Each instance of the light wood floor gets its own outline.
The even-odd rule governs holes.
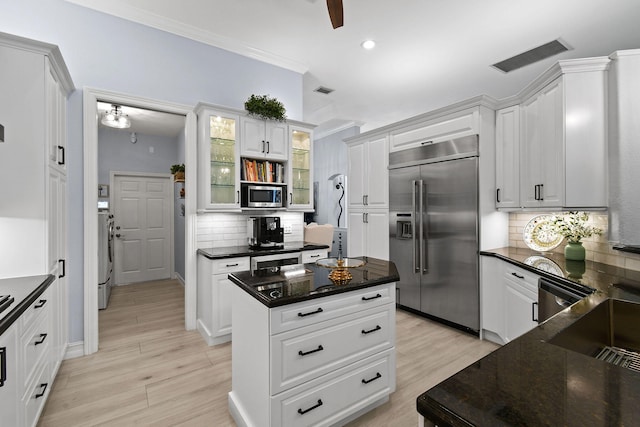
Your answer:
[[[157,281],[114,288],[108,309],[99,312],[99,351],[93,355],[63,361],[38,426],[42,427],[151,425],[156,426],[236,426],[227,409],[227,394],[231,388],[231,347],[229,343],[213,347],[208,347],[196,331],[184,331],[184,288],[176,281]],[[426,390],[495,349],[496,345],[478,339],[398,309],[397,314],[397,389],[388,402],[354,421],[348,426],[415,426],[417,422],[416,397]]]

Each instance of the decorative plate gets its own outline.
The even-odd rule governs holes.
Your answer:
[[[526,245],[530,248],[537,251],[548,251],[553,249],[561,243],[564,237],[554,232],[549,221],[552,219],[553,215],[540,215],[531,219],[524,228],[523,233],[523,238]]]
[[[555,275],[560,277],[564,277],[564,273],[561,267],[554,261],[542,256],[530,256],[524,260],[524,263],[542,271],[548,272]]]

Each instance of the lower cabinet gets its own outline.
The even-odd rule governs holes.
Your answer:
[[[395,362],[395,284],[392,283],[269,309],[238,287],[234,288],[232,390],[229,395],[230,412],[238,425],[255,426],[326,426],[343,423],[385,402],[396,387]]]
[[[500,344],[504,344],[516,338],[537,326],[538,313],[537,309],[539,276],[535,274],[492,256],[481,256],[481,300],[482,334],[483,338]]]
[[[232,310],[231,290],[234,285],[228,279],[228,273],[250,270],[250,257],[229,258],[214,260],[201,256],[198,259],[197,324],[197,328],[208,344],[213,345],[231,341],[232,323]]]
[[[18,404],[20,391],[23,388],[18,386],[19,381],[18,368],[18,355],[17,326],[14,324],[0,336],[0,413],[2,417],[2,425],[12,426],[16,426],[20,425],[19,419],[19,408]]]
[[[318,259],[327,258],[328,256],[328,249],[319,249],[317,250],[312,250],[302,251],[302,263],[304,264],[311,263],[315,263]]]
[[[386,260],[389,260],[389,214],[387,209],[371,209],[365,211],[353,210],[349,212],[348,217],[349,224],[348,231],[348,257],[368,256]]]

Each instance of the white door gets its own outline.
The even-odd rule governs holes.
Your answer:
[[[112,179],[114,191],[112,200],[113,206],[115,231],[115,259],[114,268],[116,284],[121,284],[171,278],[171,266],[173,210],[172,205],[173,186],[169,175],[165,176],[152,175],[148,176],[115,174]]]

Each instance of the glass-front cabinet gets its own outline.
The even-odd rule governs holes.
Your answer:
[[[199,165],[200,169],[199,180],[199,208],[203,209],[224,210],[231,210],[240,209],[240,177],[238,165],[239,159],[239,116],[220,111],[203,108],[198,112],[199,128]]]
[[[288,182],[289,187],[288,208],[291,210],[313,210],[313,200],[312,147],[312,130],[301,126],[289,124],[289,130],[290,146]]]

